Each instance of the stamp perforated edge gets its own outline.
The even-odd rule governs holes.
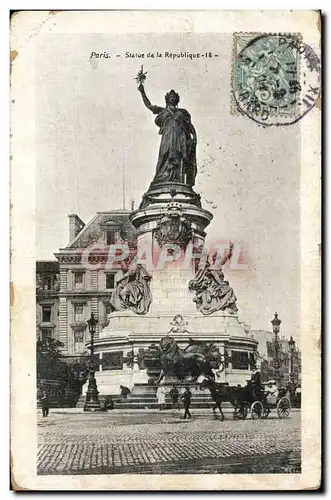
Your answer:
[[[296,37],[303,44],[303,38],[302,33],[294,32],[233,32],[232,56],[231,60],[230,89],[230,115],[235,116],[248,116],[240,109],[234,96],[235,80],[235,75],[236,61],[239,53],[241,53],[237,51],[237,40],[240,35],[250,37],[253,41],[255,37],[256,38],[264,36],[294,37]],[[298,72],[301,73],[301,62],[299,57],[297,62],[298,66]],[[274,124],[265,124],[262,126],[269,126]]]

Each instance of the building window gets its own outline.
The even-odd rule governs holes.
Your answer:
[[[106,276],[106,289],[113,289],[115,286],[115,274],[113,273],[107,273]]]
[[[248,362],[248,352],[246,351],[232,351],[232,368],[234,369],[238,369],[247,370],[249,365]]]
[[[53,278],[49,276],[44,276],[43,279],[43,289],[46,290],[52,290],[53,286]]]
[[[44,342],[48,339],[52,338],[52,330],[48,329],[42,329],[41,332],[41,338],[42,342]]]
[[[85,349],[85,330],[74,330],[74,351],[79,353],[83,353]]]
[[[103,370],[122,370],[123,368],[123,352],[105,353],[104,351],[102,359],[102,364]]]
[[[83,322],[84,320],[84,305],[82,304],[74,304],[74,321],[77,322]]]
[[[229,352],[226,348],[224,351],[224,365],[226,369],[229,365],[230,360],[231,362],[231,356],[230,358]]]
[[[113,230],[107,230],[106,233],[106,244],[108,245],[112,245],[116,243],[117,237],[117,231]]]
[[[84,273],[78,272],[76,273],[75,271],[74,276],[74,288],[77,289],[83,289]]]
[[[47,305],[48,306],[44,305],[46,306],[42,306],[42,322],[48,323],[51,322],[51,306]]]

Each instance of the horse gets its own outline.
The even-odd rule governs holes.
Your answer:
[[[214,413],[217,407],[219,409],[222,422],[225,418],[221,406],[222,402],[230,402],[235,410],[234,417],[238,417],[243,414],[247,405],[253,401],[252,387],[249,384],[243,387],[239,386],[230,386],[216,383],[214,379],[210,378],[205,378],[200,384],[200,389],[208,388],[215,405],[213,409]]]
[[[156,382],[158,385],[167,373],[174,373],[179,380],[183,381],[187,376],[191,377],[192,381],[196,381],[201,374],[210,378],[216,378],[211,368],[217,368],[220,362],[219,357],[219,352],[214,344],[190,340],[190,344],[183,350],[179,348],[173,337],[163,337],[160,342],[159,346],[161,370],[159,377]]]
[[[223,413],[221,404],[224,402],[229,402],[235,407],[236,402],[232,391],[230,386],[216,383],[214,379],[210,378],[205,378],[200,384],[200,389],[202,390],[208,388],[210,392],[213,401],[214,401],[215,405],[213,408],[213,413],[218,407],[221,417],[221,421],[226,420]]]
[[[247,406],[249,406],[255,401],[265,401],[266,395],[260,387],[254,387],[250,381],[244,386],[232,386],[217,384],[214,379],[206,378],[200,384],[200,389],[208,388],[212,398],[215,403],[213,410],[214,412],[218,408],[220,412],[222,422],[224,419],[224,415],[221,406],[221,402],[230,402],[235,410],[234,414],[235,418],[245,418],[247,411]]]

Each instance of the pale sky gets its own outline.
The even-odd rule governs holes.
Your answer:
[[[160,138],[153,116],[143,105],[134,78],[142,63],[147,72],[146,91],[153,104],[163,105],[165,93],[173,87],[181,96],[180,106],[189,111],[198,136],[196,191],[202,195],[203,207],[211,211],[215,217],[207,230],[207,239],[242,241],[247,250],[249,267],[246,271],[224,270],[238,298],[238,305],[242,319],[254,329],[271,329],[270,321],[276,310],[282,320],[281,334],[291,336],[300,344],[300,123],[291,126],[263,128],[245,116],[232,115],[230,111],[232,35],[131,35],[126,37],[102,35],[39,35],[39,47],[35,63],[38,67],[36,84],[37,148],[38,153],[36,187],[37,197],[37,259],[54,259],[53,252],[68,244],[68,214],[76,213],[87,223],[96,212],[123,208],[122,195],[123,165],[125,172],[125,208],[129,208],[133,199],[138,206],[154,175]],[[213,52],[218,58],[193,60],[185,59],[125,59],[126,52]],[[111,59],[98,59],[96,65],[90,62],[91,51],[111,53]]]

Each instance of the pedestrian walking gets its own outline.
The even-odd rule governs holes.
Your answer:
[[[40,399],[41,404],[42,408],[42,413],[43,417],[47,417],[49,413],[49,403],[46,391],[43,391],[42,395]]]
[[[187,416],[189,420],[191,417],[190,408],[191,404],[191,400],[192,394],[188,386],[187,385],[184,392],[179,399],[182,400],[183,400],[184,410],[185,410],[184,413],[183,419],[186,419]]]
[[[173,385],[173,386],[169,393],[170,397],[171,397],[172,403],[173,408],[175,408],[175,406],[178,406],[179,394],[179,392],[175,385]]]
[[[165,408],[165,401],[166,391],[164,387],[165,386],[160,385],[157,390],[157,394],[156,392],[157,397],[157,401],[159,408],[160,412],[161,411]]]

